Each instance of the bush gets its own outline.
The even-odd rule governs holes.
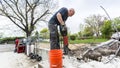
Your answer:
[[[76,36],[74,35],[70,35],[70,40],[76,40]]]
[[[14,43],[14,42],[16,38],[16,37],[8,37],[0,39],[0,43]],[[18,39],[25,38],[23,37],[17,37]]]

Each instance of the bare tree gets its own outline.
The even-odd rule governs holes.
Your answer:
[[[58,4],[54,3],[56,1],[50,0],[0,0],[0,15],[4,16],[8,18],[17,26],[25,32],[27,37],[31,35],[32,31],[34,31],[34,30],[36,23],[40,22],[41,21],[45,21],[46,17],[48,17],[49,13],[50,15],[51,13],[55,8],[57,5]]]

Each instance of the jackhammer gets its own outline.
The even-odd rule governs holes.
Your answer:
[[[69,44],[68,43],[67,29],[66,25],[60,25],[60,32],[63,38],[63,45],[64,55],[67,55],[70,50],[68,47]]]

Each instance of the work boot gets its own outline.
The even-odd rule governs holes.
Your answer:
[[[62,54],[67,55],[68,55],[69,51],[72,51],[67,47],[69,46],[64,46],[64,53]]]
[[[17,50],[15,47],[14,53],[18,51]]]

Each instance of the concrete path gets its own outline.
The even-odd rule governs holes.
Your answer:
[[[23,53],[19,53],[18,55],[18,53],[10,52],[3,52],[1,53],[0,54],[0,68],[33,68],[34,64],[35,65],[39,63],[35,60],[33,60],[28,57]]]
[[[7,52],[14,51],[15,47],[15,45],[13,44],[0,44],[0,52]]]
[[[33,66],[39,63],[40,62],[38,62],[35,60],[31,59],[26,55],[23,53],[14,53],[14,44],[0,44],[0,68],[35,68]]]

